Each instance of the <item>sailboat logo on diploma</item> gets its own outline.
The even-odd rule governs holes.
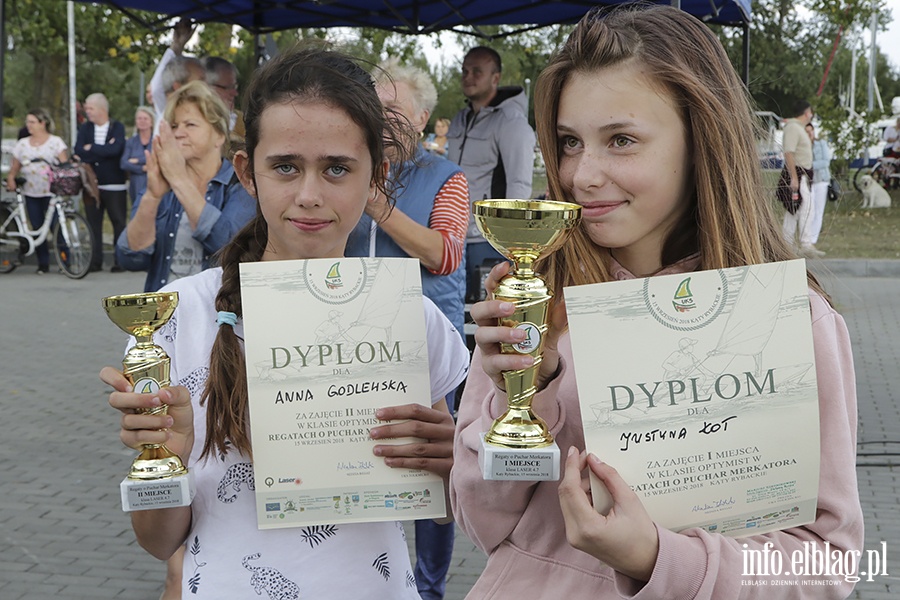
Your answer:
[[[683,275],[670,275],[645,278],[642,287],[642,296],[644,305],[649,313],[662,325],[672,330],[685,332],[697,330],[710,324],[722,313],[729,295],[728,282],[721,270],[693,272],[688,278]]]
[[[679,284],[672,301],[675,310],[682,313],[690,310],[696,308],[693,296],[690,289],[690,283],[691,279],[689,276]]]
[[[308,291],[319,300],[327,304],[343,304],[351,301],[358,296],[370,283],[370,276],[365,262],[358,258],[347,258],[337,261],[330,259],[310,259],[303,262],[302,271],[302,277]]]
[[[340,265],[340,262],[335,262],[330,268],[325,278],[326,286],[330,289],[337,289],[343,286],[339,269]]]

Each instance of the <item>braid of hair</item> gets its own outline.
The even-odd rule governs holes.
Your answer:
[[[232,326],[219,326],[211,352],[209,366],[210,371],[201,400],[201,405],[207,404],[207,432],[200,458],[215,452],[223,455],[228,451],[227,442],[236,450],[248,456],[252,456],[249,434],[248,396],[244,350]],[[232,312],[242,316],[239,269],[240,263],[260,261],[267,242],[267,225],[260,213],[221,250],[219,260],[223,270],[221,287],[216,298],[216,310]]]

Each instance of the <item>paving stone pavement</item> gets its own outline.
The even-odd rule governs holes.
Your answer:
[[[105,270],[75,282],[57,274],[35,275],[32,265],[0,277],[0,412],[4,429],[0,437],[0,600],[119,598],[154,600],[159,596],[164,567],[135,544],[128,517],[119,509],[118,484],[135,454],[118,442],[118,414],[107,406],[107,388],[96,377],[101,366],[120,364],[125,337],[107,318],[99,305],[102,296],[142,291],[143,273],[112,274]],[[900,376],[900,265],[824,262],[823,280],[847,320],[854,343],[860,406],[860,453],[858,473],[861,499],[866,518],[866,549],[877,549],[886,541],[888,575],[859,583],[853,597],[874,600],[900,597],[900,468],[900,459],[885,453],[900,453],[900,405],[897,388]],[[460,533],[448,582],[447,600],[462,600],[483,568],[485,557]]]

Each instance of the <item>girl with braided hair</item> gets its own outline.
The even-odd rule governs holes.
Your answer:
[[[132,523],[139,543],[158,559],[168,559],[181,545],[187,545],[181,586],[198,598],[252,597],[266,591],[270,598],[418,598],[402,529],[397,522],[314,526],[296,529],[257,530],[241,313],[239,266],[241,262],[342,257],[349,234],[376,193],[391,194],[386,179],[385,145],[403,151],[388,125],[371,77],[348,56],[320,49],[306,49],[281,55],[256,72],[245,99],[246,149],[236,152],[233,165],[244,187],[257,201],[257,216],[226,245],[219,256],[220,267],[179,280],[164,289],[179,291],[180,301],[173,317],[155,338],[170,356],[173,386],[152,394],[135,394],[119,371],[107,366],[100,377],[115,388],[108,402],[123,413],[120,438],[130,447],[163,442],[183,459],[194,474],[197,491],[191,506],[132,512]],[[373,451],[391,467],[425,469],[449,478],[454,425],[443,397],[460,383],[466,372],[468,355],[458,333],[429,300],[424,300],[430,364],[432,408],[414,404],[379,409],[375,415],[382,421],[404,421],[372,428],[373,440],[411,436],[423,440],[405,445],[377,445]],[[150,416],[136,411],[168,404],[168,416]]]

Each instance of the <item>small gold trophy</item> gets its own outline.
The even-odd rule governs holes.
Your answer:
[[[508,405],[507,411],[495,421],[484,436],[481,459],[484,479],[525,480],[557,480],[559,476],[559,450],[544,421],[533,412],[531,405],[536,389],[536,380],[543,354],[543,338],[548,328],[548,309],[552,294],[540,276],[532,270],[534,262],[558,249],[568,237],[580,220],[581,206],[572,203],[549,201],[497,199],[474,202],[475,222],[487,241],[514,263],[511,272],[501,280],[493,298],[513,303],[516,307],[514,314],[502,320],[502,324],[524,330],[527,334],[525,340],[516,345],[502,344],[501,353],[529,354],[534,357],[534,365],[526,369],[504,372]]]
[[[152,393],[170,385],[170,359],[163,349],[152,342],[152,335],[170,319],[178,303],[178,292],[159,292],[105,297],[102,303],[110,319],[122,330],[136,338],[136,344],[128,350],[123,361],[123,373],[132,384],[135,392]],[[180,457],[170,451],[162,444],[146,444],[139,455],[133,462],[130,472],[120,485],[123,511],[135,511],[189,505],[193,496],[190,476]],[[162,415],[167,413],[167,404],[147,410],[143,414]]]

